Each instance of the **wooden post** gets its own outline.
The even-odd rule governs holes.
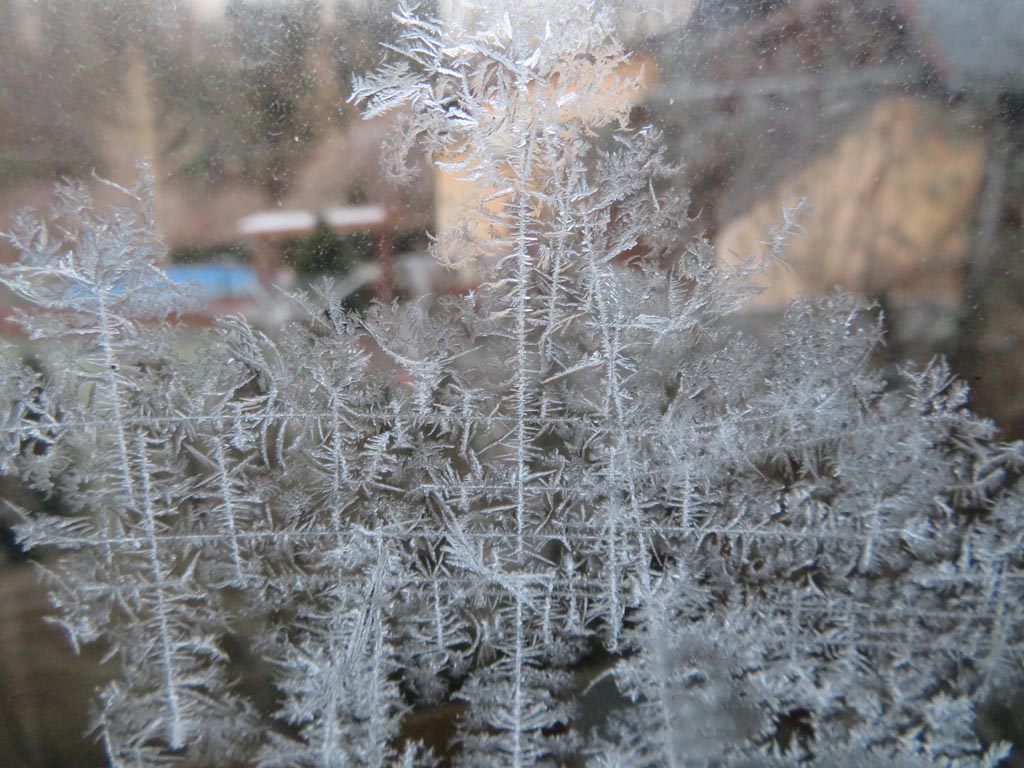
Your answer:
[[[377,240],[376,257],[381,269],[380,276],[375,287],[375,296],[381,303],[388,303],[392,300],[394,284],[393,263],[393,241],[390,227],[385,226],[380,230]]]

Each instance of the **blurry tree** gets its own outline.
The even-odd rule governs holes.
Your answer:
[[[235,0],[228,7],[229,36],[241,62],[239,86],[249,110],[245,122],[249,129],[250,148],[256,152],[250,171],[272,196],[278,197],[287,187],[289,170],[296,154],[313,139],[312,122],[303,98],[310,92],[314,84],[307,65],[307,60],[319,28],[319,6],[311,0],[293,0],[287,3],[267,5]]]

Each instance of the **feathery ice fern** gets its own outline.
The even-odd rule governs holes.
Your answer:
[[[59,496],[66,516],[22,514],[18,533],[25,546],[42,548],[56,610],[73,643],[101,642],[121,667],[120,679],[101,691],[97,728],[113,766],[242,762],[264,768],[404,765],[787,766],[993,766],[1009,748],[981,744],[972,729],[973,708],[1021,673],[1024,598],[1022,448],[996,442],[992,426],[965,411],[965,388],[938,362],[890,387],[868,365],[881,330],[848,295],[798,301],[763,341],[743,334],[735,321],[765,265],[718,259],[704,243],[681,245],[673,232],[683,210],[654,128],[627,125],[630,81],[606,16],[586,3],[572,3],[554,18],[538,4],[438,21],[404,8],[393,61],[355,84],[354,97],[372,115],[401,108],[394,165],[419,144],[442,169],[480,185],[477,232],[440,248],[450,261],[473,264],[486,279],[473,294],[346,314],[328,294],[294,297],[309,316],[272,339],[238,318],[226,318],[187,345],[175,317],[188,298],[153,265],[158,252],[144,186],[123,192],[128,204],[98,213],[78,187],[63,189],[55,226],[25,216],[8,235],[21,257],[0,271],[0,281],[25,302],[21,322],[47,372],[37,373],[4,354],[0,467],[40,493]],[[417,713],[447,704],[457,715],[456,736],[436,753],[406,735]],[[276,708],[250,701],[249,671],[230,657],[241,648],[274,680]],[[773,258],[783,254],[788,231],[779,231]]]

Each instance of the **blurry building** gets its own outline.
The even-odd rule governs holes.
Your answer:
[[[1015,429],[1024,427],[1024,414],[1017,395],[1024,382],[1004,361],[1011,346],[1024,344],[1024,282],[1021,278],[1021,201],[1024,185],[1024,4],[1014,0],[788,0],[702,0],[683,31],[649,39],[663,82],[646,105],[652,119],[664,126],[693,196],[691,212],[725,259],[758,254],[787,207],[805,200],[801,232],[788,247],[789,268],[780,268],[755,306],[766,312],[780,311],[796,293],[819,294],[839,286],[878,302],[887,312],[892,353],[925,359],[935,351],[955,355],[961,371],[974,381],[979,406]]]

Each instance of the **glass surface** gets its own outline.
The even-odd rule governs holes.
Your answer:
[[[721,256],[763,256],[773,231],[791,211],[798,230],[762,293],[738,320],[753,335],[772,325],[797,295],[823,296],[840,288],[871,301],[886,330],[886,342],[875,363],[891,377],[905,360],[923,363],[940,354],[969,385],[974,412],[995,421],[1003,439],[1024,438],[1024,37],[1024,4],[1017,0],[641,0],[614,7],[618,33],[632,58],[622,73],[640,77],[628,119],[659,128],[675,171],[672,186],[690,195],[679,243],[705,237]],[[481,282],[472,264],[453,271],[440,267],[432,254],[460,233],[460,214],[479,194],[414,153],[411,181],[398,185],[386,172],[394,114],[366,121],[349,101],[353,76],[375,69],[398,33],[388,0],[0,0],[0,230],[7,230],[21,209],[46,210],[61,179],[78,180],[102,206],[138,180],[140,160],[151,168],[156,230],[166,246],[160,257],[173,281],[194,284],[198,303],[188,320],[199,334],[218,315],[239,313],[272,337],[296,315],[283,293],[331,276],[336,300],[358,312],[374,300],[406,302],[467,293]],[[31,564],[47,555],[21,551],[10,530],[15,516],[0,509],[3,537],[0,564],[0,764],[29,767],[101,764],[102,750],[86,732],[96,686],[117,673],[96,647],[72,656],[60,631],[41,620],[51,612]],[[0,337],[18,347],[28,365],[44,372],[55,361],[38,358],[16,321],[17,300],[0,286]],[[0,477],[0,497],[22,509],[60,511],[61,501]],[[272,711],[276,696],[257,671],[253,700]],[[452,15],[454,0],[442,0],[423,9]],[[10,263],[16,250],[0,239],[0,261]]]

